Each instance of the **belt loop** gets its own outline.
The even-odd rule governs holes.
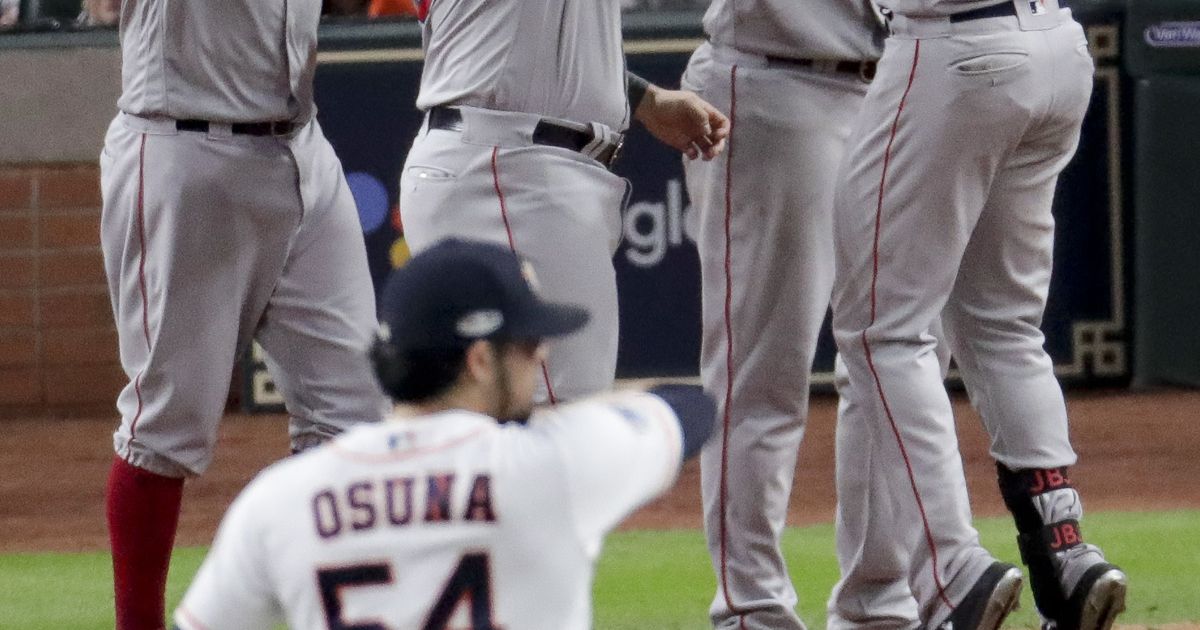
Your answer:
[[[877,67],[877,61],[871,60],[862,61],[859,67],[859,78],[865,83],[871,83],[876,75]]]

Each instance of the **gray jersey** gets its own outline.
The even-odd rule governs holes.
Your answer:
[[[794,58],[857,60],[877,59],[881,54],[882,34],[881,25],[868,0],[714,0],[704,17],[704,29],[713,45],[730,47],[744,52]]]
[[[141,116],[165,116],[178,119],[199,119],[221,122],[248,122],[282,120],[306,121],[312,115],[312,88],[321,0],[256,0],[237,2],[220,2],[149,0],[124,0],[121,9],[121,29],[123,94],[117,104],[122,111]]]
[[[442,0],[432,2],[423,25],[425,60],[417,106],[422,110],[441,105],[463,105],[542,115],[581,122],[600,122],[620,131],[628,125],[622,44],[620,5],[619,0]]]

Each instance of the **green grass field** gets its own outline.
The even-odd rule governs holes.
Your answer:
[[[708,627],[706,613],[715,582],[700,531],[634,531],[610,535],[598,572],[595,589],[596,630],[702,630]],[[1149,625],[1200,620],[1200,510],[1157,513],[1088,513],[1084,529],[1089,540],[1101,545],[1131,576],[1128,610],[1120,622]],[[0,555],[0,627],[27,630],[99,629],[112,627],[111,574],[107,553]],[[824,627],[824,604],[837,573],[832,540],[832,525],[790,529],[785,536],[785,553],[800,595],[800,613],[812,629]],[[984,544],[1000,558],[1016,562],[1017,556],[1009,519],[982,519],[978,524]],[[203,548],[178,549],[172,566],[168,597],[173,607],[203,558]],[[1007,624],[1014,627],[1035,627],[1037,622],[1027,590],[1020,609]]]

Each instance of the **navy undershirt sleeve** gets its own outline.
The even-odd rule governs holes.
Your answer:
[[[662,399],[672,408],[680,423],[683,445],[683,456],[685,460],[695,455],[711,437],[714,429],[716,410],[715,402],[698,385],[666,384],[650,388],[648,392]]]

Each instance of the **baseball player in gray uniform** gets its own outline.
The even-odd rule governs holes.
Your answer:
[[[121,630],[153,630],[164,626],[163,593],[185,477],[201,474],[210,463],[236,357],[255,337],[264,347],[289,410],[291,446],[297,451],[325,440],[352,423],[379,419],[387,405],[361,352],[370,342],[376,325],[374,300],[357,213],[339,162],[314,119],[312,90],[320,0],[260,0],[216,3],[126,0],[120,9],[123,91],[100,158],[103,200],[102,240],[111,299],[119,335],[121,360],[129,379],[117,402],[123,420],[114,437],[116,454],[108,482],[107,513],[113,556],[117,625]]]
[[[327,445],[271,467],[250,484],[227,513],[210,553],[174,617],[179,629],[263,630],[283,621],[296,629],[491,630],[585,630],[591,627],[591,580],[604,535],[632,510],[670,487],[684,459],[695,454],[711,432],[715,407],[699,388],[674,385],[616,393],[532,411],[544,340],[570,333],[586,323],[588,312],[576,306],[542,301],[519,259],[504,245],[445,240],[423,251],[390,278],[383,293],[381,337],[372,352],[381,382],[398,404],[389,422],[357,427]]]
[[[583,303],[593,315],[588,326],[551,346],[538,398],[552,403],[607,389],[613,383],[617,349],[617,294],[612,260],[621,235],[621,212],[629,193],[629,182],[609,171],[632,113],[661,139],[695,157],[711,158],[721,150],[728,125],[725,117],[693,94],[646,86],[626,92],[619,0],[547,0],[542,2],[464,0],[420,4],[425,60],[417,106],[428,114],[411,148],[400,180],[400,210],[407,242],[416,253],[443,237],[458,236],[506,244],[533,265],[549,298]]]
[[[682,83],[729,115],[732,130],[725,153],[713,161],[684,164],[690,198],[699,212],[699,249],[703,287],[702,381],[717,401],[721,412],[718,433],[701,456],[705,530],[718,585],[709,615],[716,629],[799,630],[805,627],[795,611],[797,599],[780,547],[799,446],[805,429],[810,375],[819,331],[829,305],[834,269],[832,226],[834,179],[880,51],[884,34],[880,19],[865,0],[714,0],[703,19],[708,41],[692,57]]]
[[[948,343],[991,438],[1002,495],[1015,520],[1022,557],[1044,626],[1061,630],[1105,630],[1124,607],[1127,577],[1081,538],[1081,503],[1066,471],[1076,458],[1069,441],[1064,401],[1039,329],[1049,286],[1053,239],[1052,198],[1058,176],[1075,151],[1091,91],[1093,67],[1082,28],[1053,0],[883,0],[891,32],[839,176],[835,207],[836,276],[833,298],[835,338],[849,378],[843,385],[838,441],[839,524],[838,546],[842,577],[830,600],[830,626],[996,628],[1016,604],[1023,578],[1017,567],[996,561],[980,546],[973,528],[951,410],[931,329],[940,314]],[[895,541],[881,555],[882,540]]]

